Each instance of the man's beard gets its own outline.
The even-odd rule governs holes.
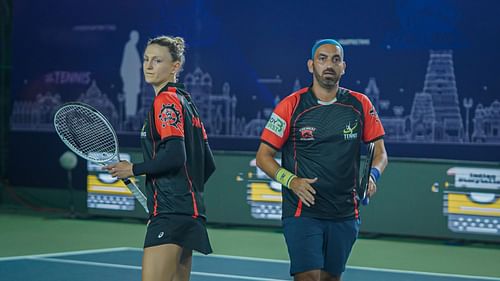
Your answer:
[[[328,71],[333,73],[333,76],[327,78],[323,77],[319,74],[314,66],[313,67],[313,72],[314,76],[318,82],[321,87],[325,89],[332,89],[336,86],[338,85],[340,78],[334,70],[330,70]]]

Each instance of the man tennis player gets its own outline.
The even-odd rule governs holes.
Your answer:
[[[257,153],[257,165],[268,175],[282,184],[283,206],[283,228],[291,263],[290,273],[296,281],[311,280],[340,280],[353,245],[357,237],[360,223],[358,207],[357,190],[359,186],[360,142],[375,142],[375,152],[368,191],[368,196],[373,196],[376,191],[376,182],[386,167],[388,160],[383,140],[384,129],[370,100],[362,94],[338,86],[346,67],[342,45],[331,38],[316,41],[312,48],[311,57],[307,62],[308,70],[313,76],[312,87],[304,88],[284,98],[275,108],[261,136],[261,143]],[[278,150],[282,150],[282,167],[277,163],[274,158]]]

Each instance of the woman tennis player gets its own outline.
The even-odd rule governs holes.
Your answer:
[[[196,107],[189,94],[184,89],[184,85],[177,82],[177,77],[182,68],[185,59],[184,54],[185,44],[183,39],[178,37],[161,36],[148,41],[144,54],[143,71],[146,82],[153,86],[156,96],[141,132],[142,147],[144,158],[142,163],[119,162],[105,167],[114,177],[123,178],[145,174],[149,215],[142,266],[142,281],[170,280],[182,281],[190,279],[193,249],[206,255],[212,252],[205,224],[205,208],[202,195],[205,183],[215,169],[214,159],[207,141],[207,136]]]

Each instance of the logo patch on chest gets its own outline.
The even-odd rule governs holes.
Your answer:
[[[316,129],[315,127],[304,127],[300,129],[299,128],[300,136],[300,140],[310,141],[315,139],[314,137],[314,133]]]
[[[356,132],[357,130],[358,124],[357,121],[354,125],[350,125],[352,124],[350,123],[346,125],[344,131],[343,129],[344,139],[347,140],[352,140],[357,138],[358,137],[358,133]]]
[[[178,126],[180,123],[181,118],[179,110],[175,107],[175,104],[162,104],[162,108],[158,117],[161,122],[162,127],[164,128],[167,126],[172,126],[178,129],[179,129]]]

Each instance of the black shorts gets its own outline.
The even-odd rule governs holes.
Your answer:
[[[204,254],[208,254],[212,253],[212,249],[210,243],[204,219],[200,217],[196,218],[186,215],[181,215],[167,214],[165,215],[160,215],[151,218],[151,220],[148,225],[144,244],[144,248],[166,244],[175,244],[187,249],[194,250]]]

